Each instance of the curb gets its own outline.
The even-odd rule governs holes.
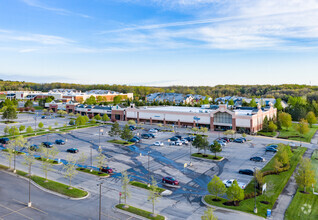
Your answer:
[[[211,205],[206,202],[204,198],[206,197],[204,196],[201,197],[201,202],[206,206],[211,207],[215,209],[218,209],[226,211],[231,211],[238,214],[245,214],[255,217],[259,217],[257,218],[265,220],[265,218],[263,218],[263,217],[252,214],[246,212],[230,209],[229,209],[217,206]]]
[[[124,210],[120,209],[117,208],[115,204],[112,208],[114,212],[117,212],[128,215],[129,216],[142,220],[148,220],[150,219],[142,216],[140,216],[135,214]],[[163,216],[165,220],[166,220],[168,219],[164,216]]]
[[[90,192],[87,191],[81,188],[77,188],[83,190],[87,192],[87,195],[83,197],[79,198],[75,198],[63,195],[53,191],[47,189],[39,185],[32,180],[30,180],[30,181],[32,184],[33,185],[39,189],[45,192],[61,197],[66,199],[75,200],[82,200],[88,198],[90,196]],[[19,178],[23,179],[27,181],[29,181],[29,179],[29,178],[16,174],[9,172],[5,170],[0,170],[1,171],[13,176],[15,176]]]
[[[203,158],[192,156],[190,157],[193,159],[201,160],[205,161],[216,162],[220,162],[224,160],[226,158],[224,157],[220,158],[222,159],[216,160]]]

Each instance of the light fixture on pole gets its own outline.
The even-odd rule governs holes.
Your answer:
[[[256,204],[256,196],[257,198],[256,193],[256,178],[254,177],[255,180],[254,185],[254,191],[255,195],[254,200],[254,213],[257,213],[258,212]],[[256,167],[254,167],[254,175],[256,172]]]

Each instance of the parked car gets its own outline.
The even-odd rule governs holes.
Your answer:
[[[248,140],[244,137],[239,138],[241,139],[245,142]]]
[[[182,143],[182,144],[187,145],[189,144],[189,141],[186,139],[184,138],[180,140]]]
[[[137,136],[132,137],[140,141],[140,138]]]
[[[225,184],[226,188],[229,188],[233,183],[235,179],[232,179],[228,180],[224,180],[223,183]],[[243,189],[245,189],[246,185],[246,184],[239,182],[238,183],[239,187]]]
[[[260,162],[265,162],[265,158],[257,156],[252,157],[250,159],[251,161]]]
[[[42,145],[47,148],[52,148],[53,147],[53,143],[49,142],[42,142]]]
[[[174,185],[179,185],[179,182],[173,178],[171,177],[164,177],[162,180],[163,183]]]
[[[30,146],[30,150],[33,151],[38,151],[41,149],[36,145],[34,144]]]
[[[238,138],[233,141],[236,143],[243,143],[245,142],[241,139]]]
[[[56,140],[55,139],[55,143],[59,145],[65,145],[65,141],[64,141],[60,139]]]
[[[132,125],[130,125],[129,128],[131,130],[136,130],[136,127]]]
[[[275,148],[271,147],[266,147],[265,152],[276,152],[279,151]]]
[[[219,139],[226,141],[228,144],[230,141],[230,139],[226,137],[223,137]]]
[[[251,176],[254,175],[254,171],[249,169],[240,169],[239,172],[240,174],[251,175]]]
[[[68,148],[66,152],[73,153],[77,153],[80,151],[76,148],[69,148],[69,150]]]
[[[155,141],[153,145],[156,146],[163,146],[165,144],[163,142],[157,141],[156,142]]]
[[[223,148],[225,145],[225,143],[221,141],[217,141]]]
[[[271,147],[277,149],[278,147],[278,145],[270,145],[266,147]]]
[[[154,134],[150,133],[148,135],[152,137],[150,138],[155,138],[156,136]]]
[[[152,133],[157,133],[159,131],[156,129],[150,129],[149,132]]]
[[[194,141],[195,137],[189,136],[190,137],[185,137],[185,139],[189,141],[190,143],[190,141]]]
[[[146,139],[153,138],[148,134],[141,134],[141,138]]]
[[[5,144],[9,143],[10,139],[5,137],[1,138],[0,137],[0,142],[1,144]]]
[[[135,138],[133,138],[129,140],[129,142],[138,143],[141,141]]]
[[[172,141],[176,141],[180,140],[176,137],[173,137],[168,140]]]
[[[170,145],[182,146],[182,142],[180,141],[174,141],[170,142]]]
[[[180,141],[182,138],[182,136],[180,135],[175,135],[174,137],[178,138]]]
[[[46,116],[42,116],[41,119],[46,119],[48,117]]]
[[[113,172],[113,171],[108,165],[107,167],[103,167],[99,170],[102,172],[109,173],[107,174],[112,174]]]

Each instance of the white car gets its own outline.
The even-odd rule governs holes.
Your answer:
[[[157,146],[163,146],[165,144],[163,142],[157,141],[152,145]]]
[[[174,141],[170,142],[170,145],[182,146],[182,142],[180,141]]]
[[[188,140],[184,139],[179,140],[183,143],[182,144],[188,145],[189,144]]]
[[[224,180],[223,183],[225,184],[226,188],[228,188],[232,185],[235,180],[236,179],[231,179],[229,180]],[[237,182],[240,188],[245,189],[246,185],[246,184],[239,182]]]
[[[152,133],[157,133],[159,131],[155,129],[150,129],[149,132]]]

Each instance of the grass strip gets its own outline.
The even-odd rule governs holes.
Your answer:
[[[297,124],[293,124],[287,131],[286,129],[280,130],[280,134],[279,134],[278,138],[281,138],[286,139],[299,141],[311,143],[310,142],[313,136],[317,130],[318,129],[318,125],[313,125],[312,128],[309,128],[309,132],[303,136],[300,137],[300,136],[296,129]]]
[[[132,142],[121,140],[110,140],[106,142],[117,144],[126,145],[124,146],[135,144]]]
[[[277,132],[268,132],[261,131],[257,132],[257,135],[269,137],[273,137],[277,135]]]
[[[13,152],[17,155],[21,155],[25,154],[25,153],[18,151]],[[1,151],[8,152],[8,149],[4,149]]]
[[[43,187],[44,188],[63,195],[74,198],[81,198],[87,195],[88,194],[86,191],[76,188],[69,189],[69,186],[62,183],[57,182],[50,180],[49,179],[46,183],[45,181],[45,178],[34,175],[32,175],[31,178],[35,183]],[[27,173],[23,171],[17,170],[16,174],[26,177],[28,173]],[[9,167],[0,164],[0,169],[6,170]]]
[[[272,187],[268,187],[267,192],[270,198],[266,198],[264,194],[256,197],[256,200],[258,212],[259,213],[255,214],[263,217],[267,217],[266,216],[267,209],[272,209],[278,197],[281,193],[294,171],[302,156],[307,149],[303,147],[298,147],[294,152],[290,160],[290,169],[277,175],[268,175],[264,177],[266,183],[273,186]],[[209,195],[205,196],[205,200],[208,204],[221,207],[230,209],[237,210],[249,213],[254,214],[253,210],[254,208],[254,198],[248,199],[241,201],[239,206],[228,206],[223,204],[227,199],[222,199],[218,202],[212,200],[216,197]],[[267,164],[262,170],[263,172],[269,170],[274,170],[274,162],[276,154]],[[254,180],[252,180],[247,186],[244,190],[245,194],[254,192]],[[260,201],[268,201],[270,204],[264,204]]]
[[[109,176],[109,174],[103,172],[95,171],[97,170],[92,170],[92,172],[90,172],[90,169],[84,168],[76,168],[77,171],[78,169],[78,171],[94,175],[99,176]]]
[[[54,164],[58,164],[58,161],[50,159],[40,157],[36,157],[35,159],[40,161],[44,161],[48,160],[48,162]]]
[[[149,219],[156,220],[164,220],[165,218],[164,216],[158,215],[155,217],[151,217],[151,215],[152,213],[135,207],[131,206],[130,205],[127,209],[123,208],[124,204],[120,204],[116,205],[116,208],[132,213]]]
[[[150,186],[149,188],[147,184],[136,181],[130,181],[129,184],[134,186],[148,190],[150,190]],[[159,193],[161,193],[165,191],[165,189],[159,187],[157,188]]]
[[[208,156],[206,157],[203,156],[204,154],[194,153],[190,156],[200,158],[213,160],[217,161],[222,159],[224,157],[218,156],[215,158],[215,155],[206,154]]]

